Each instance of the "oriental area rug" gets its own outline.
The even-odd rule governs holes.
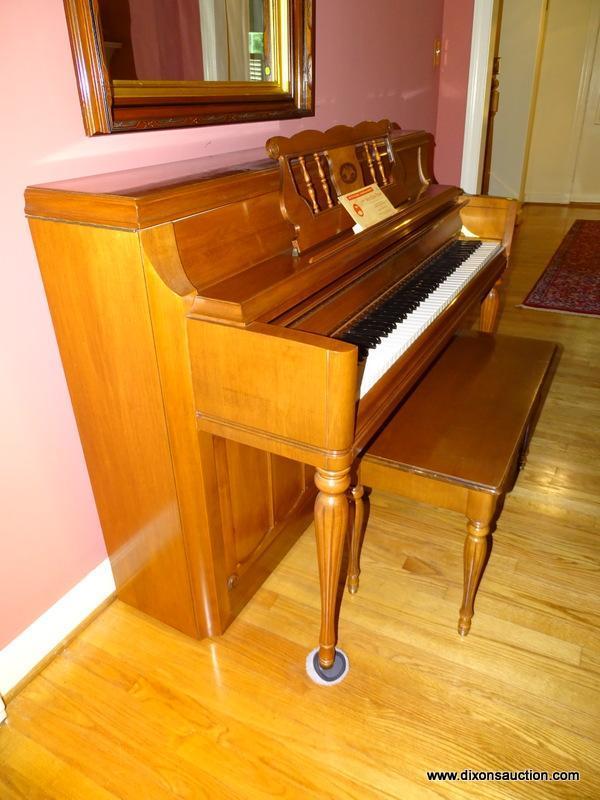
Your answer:
[[[522,307],[588,316],[600,317],[600,221],[579,219],[574,222],[540,278],[523,302]]]

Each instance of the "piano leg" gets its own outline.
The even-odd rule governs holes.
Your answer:
[[[474,607],[475,596],[487,561],[489,537],[497,506],[501,496],[479,491],[470,491],[468,496],[467,509],[467,534],[464,547],[464,576],[463,599],[459,614],[458,631],[461,636],[466,636],[470,630]]]
[[[360,547],[364,521],[364,487],[359,484],[351,487],[351,496],[354,503],[354,516],[351,536],[349,562],[348,575],[348,590],[352,595],[358,591],[360,570],[359,561]]]
[[[340,574],[344,543],[348,524],[348,501],[346,493],[350,483],[350,468],[339,471],[330,471],[318,469],[315,474],[315,483],[319,491],[315,503],[314,514],[321,595],[321,627],[319,644],[318,661],[321,670],[327,670],[333,666],[336,654],[336,630],[335,617],[337,592]]]
[[[480,331],[492,334],[495,330],[500,304],[500,297],[499,288],[502,280],[498,280],[488,294],[481,303],[480,314]]]

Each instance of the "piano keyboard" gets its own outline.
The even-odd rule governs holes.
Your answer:
[[[457,240],[446,247],[399,287],[386,294],[376,305],[337,337],[359,346],[359,358],[366,361],[360,387],[359,397],[363,397],[459,294],[476,274],[501,250],[502,245],[498,242]]]

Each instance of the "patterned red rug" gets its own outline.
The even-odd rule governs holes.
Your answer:
[[[600,316],[600,221],[579,219],[575,221],[558,248],[544,272],[524,301],[522,307],[582,315]]]

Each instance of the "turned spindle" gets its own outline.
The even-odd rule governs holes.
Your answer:
[[[324,170],[322,165],[320,153],[314,152],[314,159],[317,165],[318,172],[322,188],[325,195],[326,200],[328,208],[332,208],[334,204],[332,200],[329,187]]]
[[[315,214],[319,213],[320,209],[317,202],[316,193],[305,162],[305,157],[299,154],[298,159],[302,172],[311,203],[312,209]]]

